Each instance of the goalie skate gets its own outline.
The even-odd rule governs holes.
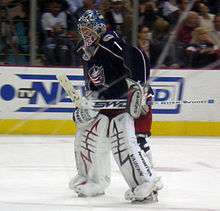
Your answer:
[[[72,190],[74,190],[74,188],[78,185],[86,183],[87,181],[86,177],[85,177],[78,175],[76,176],[70,180],[69,184],[69,188]]]
[[[160,177],[156,177],[154,181],[150,182],[143,183],[142,185],[138,186],[133,190],[130,189],[126,191],[125,195],[125,199],[130,201],[133,203],[151,203],[158,202],[158,191],[162,189],[163,187],[163,185],[160,179]]]
[[[155,180],[155,187],[153,191],[150,195],[145,198],[141,200],[136,199],[131,202],[135,204],[142,203],[153,203],[158,202],[158,191],[162,189],[163,187],[163,183],[161,181],[161,177],[157,177]]]
[[[143,204],[154,203],[158,202],[158,192],[157,191],[153,191],[150,195],[145,198],[141,200],[138,200],[136,199],[130,202],[134,204],[140,204],[138,203],[142,204],[145,203]]]
[[[99,185],[95,183],[91,182],[87,182],[80,184],[73,187],[74,191],[77,193],[79,197],[94,197],[105,194],[103,188]]]

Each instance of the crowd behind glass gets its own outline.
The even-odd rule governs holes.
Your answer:
[[[210,0],[196,0],[192,7],[186,14],[184,13],[189,7],[191,0],[139,0],[138,39],[137,46],[149,56],[152,67],[171,68],[212,68],[219,69],[220,47],[220,1]],[[86,9],[98,9],[104,16],[108,24],[108,28],[114,30],[127,42],[131,43],[133,6],[131,0],[37,0],[37,65],[42,66],[67,66],[76,67],[81,65],[81,60],[77,52],[81,38],[80,37],[77,28],[77,20]],[[0,0],[0,65],[30,65],[30,0]],[[158,61],[162,54],[162,61]]]

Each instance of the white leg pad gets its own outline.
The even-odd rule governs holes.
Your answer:
[[[89,126],[90,127],[82,128],[78,129],[75,140],[74,145],[76,164],[77,169],[79,178],[86,178],[86,183],[94,183],[94,186],[100,186],[102,189],[102,193],[106,189],[110,182],[110,173],[111,169],[110,156],[110,144],[108,138],[107,140],[107,135],[109,122],[108,118],[104,115],[100,114]],[[74,179],[70,188],[78,191],[76,192],[79,193],[82,188],[79,187],[80,180],[74,184]],[[83,192],[83,194],[89,193],[89,195],[93,195],[89,190]],[[86,187],[83,181],[83,187]]]
[[[110,127],[109,131],[112,145],[112,149],[113,155],[129,187],[133,190],[138,186],[146,182],[149,183],[154,180],[155,176],[153,171],[152,171],[150,162],[145,154],[140,148],[137,143],[136,137],[135,135],[133,118],[127,113],[124,113],[117,116],[111,120]],[[149,191],[151,191],[151,186]]]

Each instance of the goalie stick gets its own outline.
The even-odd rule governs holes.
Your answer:
[[[83,104],[84,107],[90,109],[98,110],[105,109],[123,109],[127,108],[127,100],[104,100],[88,100],[84,97],[81,97],[79,93],[75,90],[71,82],[65,74],[59,74],[58,76],[57,74],[57,79],[72,101],[74,105],[74,107],[79,107]]]
[[[65,74],[61,74],[56,76],[61,85],[64,89],[72,101],[74,105],[74,107],[80,107],[82,103],[84,105],[83,106],[89,109],[99,110],[104,109],[126,109],[128,105],[128,104],[127,100],[123,99],[99,100],[88,100],[84,97],[81,97],[79,93],[75,90],[71,82],[67,77]],[[216,100],[212,99],[197,100],[193,99],[195,100],[189,100],[159,101],[150,101],[144,102],[148,105],[164,105],[193,104],[214,104]]]
[[[96,110],[105,109],[123,109],[127,108],[127,100],[88,100],[84,97],[81,97],[79,93],[75,90],[71,82],[65,74],[59,74],[58,76],[57,74],[57,79],[60,83],[60,84],[63,88],[72,101],[74,105],[74,107],[80,107],[82,103],[83,105],[83,106],[87,108]]]
[[[65,74],[60,74],[56,76],[58,81],[59,81],[60,84],[68,95],[74,104],[75,107],[79,107],[81,103],[81,97],[74,88],[71,82],[67,77]]]
[[[113,100],[93,100],[89,101],[88,106],[88,108],[95,109],[93,110],[110,109],[125,109],[128,107],[128,103],[127,100],[117,100],[111,99]],[[168,101],[146,101],[146,105],[150,106],[159,105],[169,106],[172,105],[185,105],[189,104],[198,105],[205,104],[209,104],[211,105],[215,103],[215,100],[213,99],[207,99],[203,100],[184,100],[178,101],[180,100]]]

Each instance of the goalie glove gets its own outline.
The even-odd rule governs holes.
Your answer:
[[[75,123],[76,123],[78,127],[85,127],[92,123],[93,121],[96,117],[97,117],[99,112],[94,110],[83,108],[78,108],[74,111],[73,115],[73,119]]]
[[[76,109],[73,115],[73,119],[79,128],[80,127],[85,127],[91,124],[98,115],[99,113],[100,112],[92,109],[91,110],[92,105],[92,101],[90,101],[96,97],[96,92],[91,92],[86,94],[88,95],[85,97],[81,97],[80,107]]]

